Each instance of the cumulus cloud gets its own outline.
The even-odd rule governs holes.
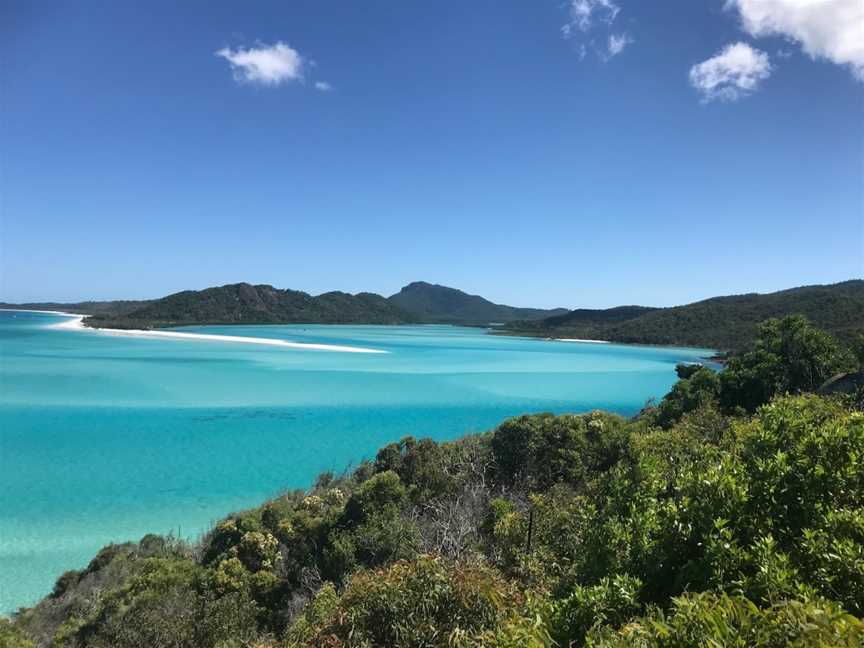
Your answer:
[[[690,84],[701,93],[704,101],[720,100],[727,101],[734,101],[755,91],[761,82],[770,76],[772,67],[767,54],[741,41],[726,46],[715,56],[692,67],[689,74]]]
[[[318,81],[314,83],[315,90],[316,89],[323,92],[328,92],[332,90],[332,86],[329,82],[323,81]]]
[[[610,34],[609,36],[607,48],[608,52],[607,56],[610,58],[622,52],[626,46],[634,42],[631,36],[625,32],[620,34]]]
[[[754,37],[773,35],[783,36],[800,44],[804,52],[815,58],[823,58],[838,64],[848,66],[857,79],[864,81],[864,0],[726,0],[726,7],[738,11],[744,30]]]
[[[280,41],[272,45],[262,45],[246,49],[240,48],[233,50],[226,47],[217,51],[215,55],[224,58],[230,63],[234,77],[237,81],[272,86],[303,79],[304,58],[295,49]]]

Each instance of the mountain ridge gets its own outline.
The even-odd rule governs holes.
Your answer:
[[[150,302],[142,307],[123,314],[98,314],[85,318],[84,323],[89,326],[111,328],[160,328],[189,325],[224,324],[275,324],[306,323],[349,324],[400,324],[417,322],[413,316],[390,303],[382,296],[372,293],[359,293],[355,295],[338,291],[333,291],[314,296],[302,291],[279,289],[267,284],[254,285],[242,282],[197,290],[181,291]]]
[[[0,303],[0,308],[21,308],[75,312],[87,315],[85,325],[107,328],[153,328],[189,325],[224,324],[288,324],[292,323],[357,324],[398,324],[431,323],[473,325],[485,325],[523,319],[528,320],[567,313],[566,309],[533,309],[496,304],[478,295],[470,295],[458,289],[416,280],[388,298],[370,291],[353,294],[340,291],[330,291],[315,296],[302,291],[276,288],[268,284],[235,283],[195,290],[184,290],[157,299],[134,301],[92,301],[72,303],[44,302],[20,304]]]
[[[532,320],[566,313],[567,309],[541,309],[516,307],[494,303],[478,295],[473,295],[454,288],[422,281],[415,281],[406,285],[397,293],[387,299],[427,322],[477,324],[504,323],[516,320]]]

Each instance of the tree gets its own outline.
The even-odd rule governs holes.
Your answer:
[[[854,369],[855,362],[850,353],[838,344],[833,337],[814,327],[802,316],[788,316],[781,319],[771,319],[761,324],[752,350],[732,358],[721,376],[720,402],[726,411],[734,411],[741,409],[750,412],[769,401],[773,396],[786,393],[795,394],[814,391],[826,380],[837,372]]]
[[[679,365],[675,367],[680,379],[663,399],[657,409],[657,423],[662,427],[667,428],[678,421],[685,414],[692,412],[705,405],[715,402],[720,392],[720,380],[717,374],[710,369],[697,365]]]
[[[851,343],[852,351],[857,359],[859,371],[864,371],[864,333],[860,333],[853,338]]]
[[[491,443],[498,479],[505,483],[535,489],[547,489],[559,481],[576,486],[613,465],[625,452],[628,434],[627,423],[622,417],[598,411],[589,414],[555,416],[548,413],[515,417],[504,422],[493,433]]]

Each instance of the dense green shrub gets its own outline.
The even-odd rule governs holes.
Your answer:
[[[430,557],[422,557],[414,561],[400,561],[382,570],[358,573],[350,581],[344,593],[338,597],[330,587],[321,591],[305,615],[289,632],[288,646],[326,646],[334,648],[377,646],[396,648],[425,648],[459,645],[467,646],[520,610],[524,600],[518,590],[488,569],[454,566]]]
[[[398,509],[403,503],[406,496],[406,492],[397,473],[388,470],[375,475],[361,485],[359,489],[351,496],[345,506],[344,510],[339,523],[350,528],[365,522],[374,514]]]
[[[720,380],[717,373],[708,368],[698,366],[692,370],[693,365],[688,365],[684,371],[679,370],[678,374],[681,378],[663,399],[657,409],[657,424],[665,428],[669,427],[681,419],[683,415],[708,405],[717,400],[720,392]]]
[[[626,420],[618,416],[599,411],[584,415],[561,415],[544,414],[516,417],[505,421],[493,432],[491,446],[495,462],[495,477],[504,483],[536,490],[544,490],[559,482],[578,485],[594,474],[609,468],[624,454],[628,433]]]
[[[714,442],[700,420],[687,419],[682,435],[679,430],[632,433],[627,458],[608,471],[597,473],[578,495],[563,485],[532,497],[528,508],[518,508],[505,498],[493,501],[484,529],[490,538],[489,554],[508,574],[541,582],[562,596],[571,587],[596,584],[603,579],[627,573],[642,580],[644,600],[660,604],[685,591],[715,589],[744,592],[762,602],[809,591],[840,601],[852,612],[862,611],[862,550],[860,512],[864,503],[864,467],[860,458],[864,442],[864,416],[845,410],[839,403],[812,396],[783,398],[762,409],[754,419],[736,423],[724,436]],[[533,522],[533,544],[527,552],[529,513]]]
[[[35,648],[35,644],[32,640],[28,638],[20,628],[13,624],[11,620],[0,617],[0,648]]]
[[[593,628],[607,625],[618,626],[642,611],[642,606],[639,599],[641,581],[625,576],[618,576],[612,579],[605,578],[595,586],[578,586],[565,598],[554,604],[550,622],[551,634],[559,646],[582,645],[588,632]]]
[[[676,368],[679,380],[662,400],[653,414],[657,424],[667,428],[679,421],[683,415],[718,402],[727,413],[752,412],[778,395],[813,392],[838,371],[853,370],[859,363],[852,351],[842,346],[831,336],[813,326],[803,316],[788,316],[781,319],[767,320],[759,326],[752,349],[732,357],[724,370],[719,374],[698,365],[679,364]]]
[[[399,443],[390,444],[379,451],[374,464],[376,472],[392,471],[398,475],[402,483],[407,486],[410,499],[415,502],[420,502],[443,495],[455,487],[453,476],[446,471],[447,461],[447,447],[428,439],[416,440],[411,436],[403,438]]]
[[[864,624],[829,601],[784,601],[766,609],[761,609],[745,598],[704,593],[675,598],[672,612],[667,615],[658,610],[649,616],[636,619],[619,629],[599,628],[590,634],[586,645],[595,648],[691,648],[703,646],[754,648],[859,648],[864,644]]]
[[[246,595],[239,592],[223,598],[207,592],[203,585],[203,569],[190,561],[146,557],[136,565],[135,575],[118,587],[110,589],[97,599],[86,615],[68,618],[54,636],[54,645],[61,647],[87,646],[94,648],[149,648],[153,646],[168,648],[196,648],[202,646],[214,646],[223,641],[252,639],[256,634],[258,609]]]

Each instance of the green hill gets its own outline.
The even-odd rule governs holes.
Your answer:
[[[516,320],[534,320],[566,313],[566,309],[553,309],[549,310],[517,307],[496,304],[480,296],[468,294],[460,290],[444,286],[418,281],[403,287],[400,292],[390,297],[389,301],[425,322],[435,323],[485,324],[510,322]]]
[[[842,339],[847,339],[857,332],[864,331],[864,280],[851,280],[842,283],[801,287],[768,294],[751,294],[717,297],[682,306],[658,309],[630,306],[601,310],[575,310],[563,315],[536,321],[514,322],[504,328],[508,333],[607,340],[617,342],[668,345],[688,345],[731,350],[745,347],[753,340],[757,324],[765,319],[793,314],[805,315],[814,324]]]
[[[278,289],[268,285],[252,285],[245,282],[197,291],[183,291],[148,303],[140,308],[121,314],[100,314],[85,318],[85,324],[96,327],[121,328],[155,328],[199,324],[270,324],[303,323],[353,324],[399,324],[412,322],[416,319],[381,296],[370,293],[351,294],[339,292],[331,292],[316,296],[300,291]]]

